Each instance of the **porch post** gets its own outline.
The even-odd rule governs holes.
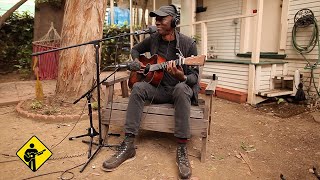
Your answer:
[[[130,0],[130,33],[134,32],[133,31],[133,22],[134,24],[133,19],[133,11],[132,4],[132,0]],[[133,36],[130,36],[130,49],[132,49],[133,45]]]
[[[251,63],[249,66],[249,76],[248,89],[248,93],[247,102],[251,104],[255,104],[255,79],[256,81],[255,74],[255,70],[256,72],[255,65],[257,63],[259,63],[260,55],[261,40],[262,24],[263,10],[263,6],[264,0],[257,0],[257,14],[254,18],[254,29],[253,43],[252,50]]]
[[[251,22],[251,18],[243,18],[241,19],[240,36],[240,53],[245,53],[249,51],[249,40],[251,36],[250,34]],[[242,5],[242,14],[247,14],[252,13],[252,8],[250,3],[252,3],[252,1],[247,0],[243,0]]]
[[[114,23],[114,0],[110,0],[110,20],[111,20],[110,24],[113,25]]]
[[[202,55],[206,55],[207,57],[207,49],[208,51],[207,44],[207,23],[203,22],[201,24],[201,53]]]
[[[285,49],[286,49],[288,26],[288,20],[289,4],[289,0],[283,0],[282,4],[281,21],[280,41],[280,43],[278,51],[279,54],[284,54]]]
[[[156,0],[153,0],[153,11],[157,10],[156,9]],[[155,25],[155,18],[152,18],[152,25]]]
[[[196,1],[194,0],[189,1],[191,0],[185,1],[181,1],[181,10],[180,15],[181,20],[180,24],[183,25],[187,25],[189,26],[184,26],[180,27],[180,32],[186,35],[191,37],[193,36],[195,31],[194,32],[194,27],[193,23],[195,22],[195,15],[196,17],[195,11]]]

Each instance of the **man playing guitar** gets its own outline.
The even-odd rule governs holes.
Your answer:
[[[38,152],[38,150],[34,148],[34,144],[32,142],[30,145],[30,148],[25,151],[24,158],[25,161],[28,162],[28,165],[31,170],[35,172],[37,170],[36,165],[36,156],[43,154],[44,151],[46,151],[46,149],[42,150],[43,151]]]
[[[189,179],[191,176],[191,167],[188,158],[187,148],[186,144],[191,135],[190,134],[189,120],[191,104],[197,104],[199,88],[198,79],[198,69],[190,67],[186,65],[177,65],[173,60],[178,59],[178,54],[184,57],[189,57],[193,55],[197,55],[196,43],[193,39],[182,34],[175,29],[180,19],[178,11],[174,5],[160,7],[157,11],[150,12],[149,16],[156,18],[157,33],[151,35],[132,48],[131,55],[135,61],[139,61],[139,56],[146,52],[150,52],[152,56],[156,54],[168,60],[168,64],[166,68],[162,79],[159,85],[153,85],[147,82],[137,82],[133,85],[127,110],[125,128],[125,138],[114,155],[103,163],[102,169],[106,171],[112,171],[119,167],[123,163],[134,159],[136,154],[134,142],[135,137],[138,133],[139,128],[145,102],[147,100],[153,103],[170,103],[174,104],[175,112],[175,131],[174,135],[177,139],[177,144],[176,161],[178,166],[179,176],[182,179]]]

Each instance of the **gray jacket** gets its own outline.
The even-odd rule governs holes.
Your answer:
[[[131,55],[133,59],[139,58],[140,55],[146,52],[150,52],[151,55],[157,54],[159,45],[159,43],[161,36],[159,33],[155,33],[153,34],[152,34],[141,42],[133,47],[131,51]],[[184,35],[177,31],[175,31],[176,42],[176,50],[177,48],[178,52],[181,52],[184,57],[190,57],[191,55],[195,55],[196,57],[197,53],[196,42],[191,38],[185,35]],[[182,66],[185,76],[186,74],[187,78],[186,84],[190,86],[193,90],[193,96],[191,100],[192,104],[194,105],[198,105],[198,95],[200,88],[198,80],[199,72],[198,68],[186,66],[187,65]]]

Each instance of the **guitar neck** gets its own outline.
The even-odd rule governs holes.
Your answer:
[[[45,150],[46,152],[46,149],[45,149],[41,151],[35,154],[39,155],[42,154]]]
[[[205,56],[203,55],[199,55],[201,56],[197,56],[185,58],[173,60],[177,66],[178,64],[179,66],[184,64],[189,65],[202,65],[204,64]],[[169,62],[170,61],[168,61],[158,64],[152,64],[150,67],[149,71],[155,71],[163,69],[167,67]]]

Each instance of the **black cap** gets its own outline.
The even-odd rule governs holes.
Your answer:
[[[160,16],[162,17],[169,16],[169,15],[174,17],[175,16],[177,15],[176,12],[175,8],[172,6],[163,6],[161,7],[157,10],[150,12],[149,15],[151,17],[155,17]]]

